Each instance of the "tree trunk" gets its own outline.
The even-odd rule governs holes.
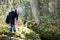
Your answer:
[[[60,17],[60,0],[57,0],[57,13],[59,19]]]
[[[37,0],[30,0],[32,10],[32,14],[35,19],[35,20],[38,26],[40,23],[40,22],[38,10],[38,5]]]

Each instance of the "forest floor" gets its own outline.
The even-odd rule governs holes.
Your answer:
[[[0,28],[1,32],[0,30],[0,40],[33,40],[32,36],[30,36],[31,34],[30,33],[34,34],[33,33],[35,34],[35,32],[32,30],[28,28],[27,27],[27,26],[22,25],[18,27],[16,27],[17,31],[14,35],[14,33],[10,33],[9,30],[10,27],[6,26],[7,25],[2,25]],[[35,36],[36,36],[37,35],[35,35]],[[27,36],[27,37],[26,38],[26,36]],[[39,40],[40,40],[40,39],[39,38]]]

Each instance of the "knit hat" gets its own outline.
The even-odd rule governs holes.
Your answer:
[[[23,9],[21,8],[16,8],[17,14],[19,14],[23,13]]]

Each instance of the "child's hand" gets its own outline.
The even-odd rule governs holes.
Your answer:
[[[18,20],[18,18],[15,19]]]

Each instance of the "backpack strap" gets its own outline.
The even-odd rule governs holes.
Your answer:
[[[15,10],[16,15],[17,13],[16,8]]]

